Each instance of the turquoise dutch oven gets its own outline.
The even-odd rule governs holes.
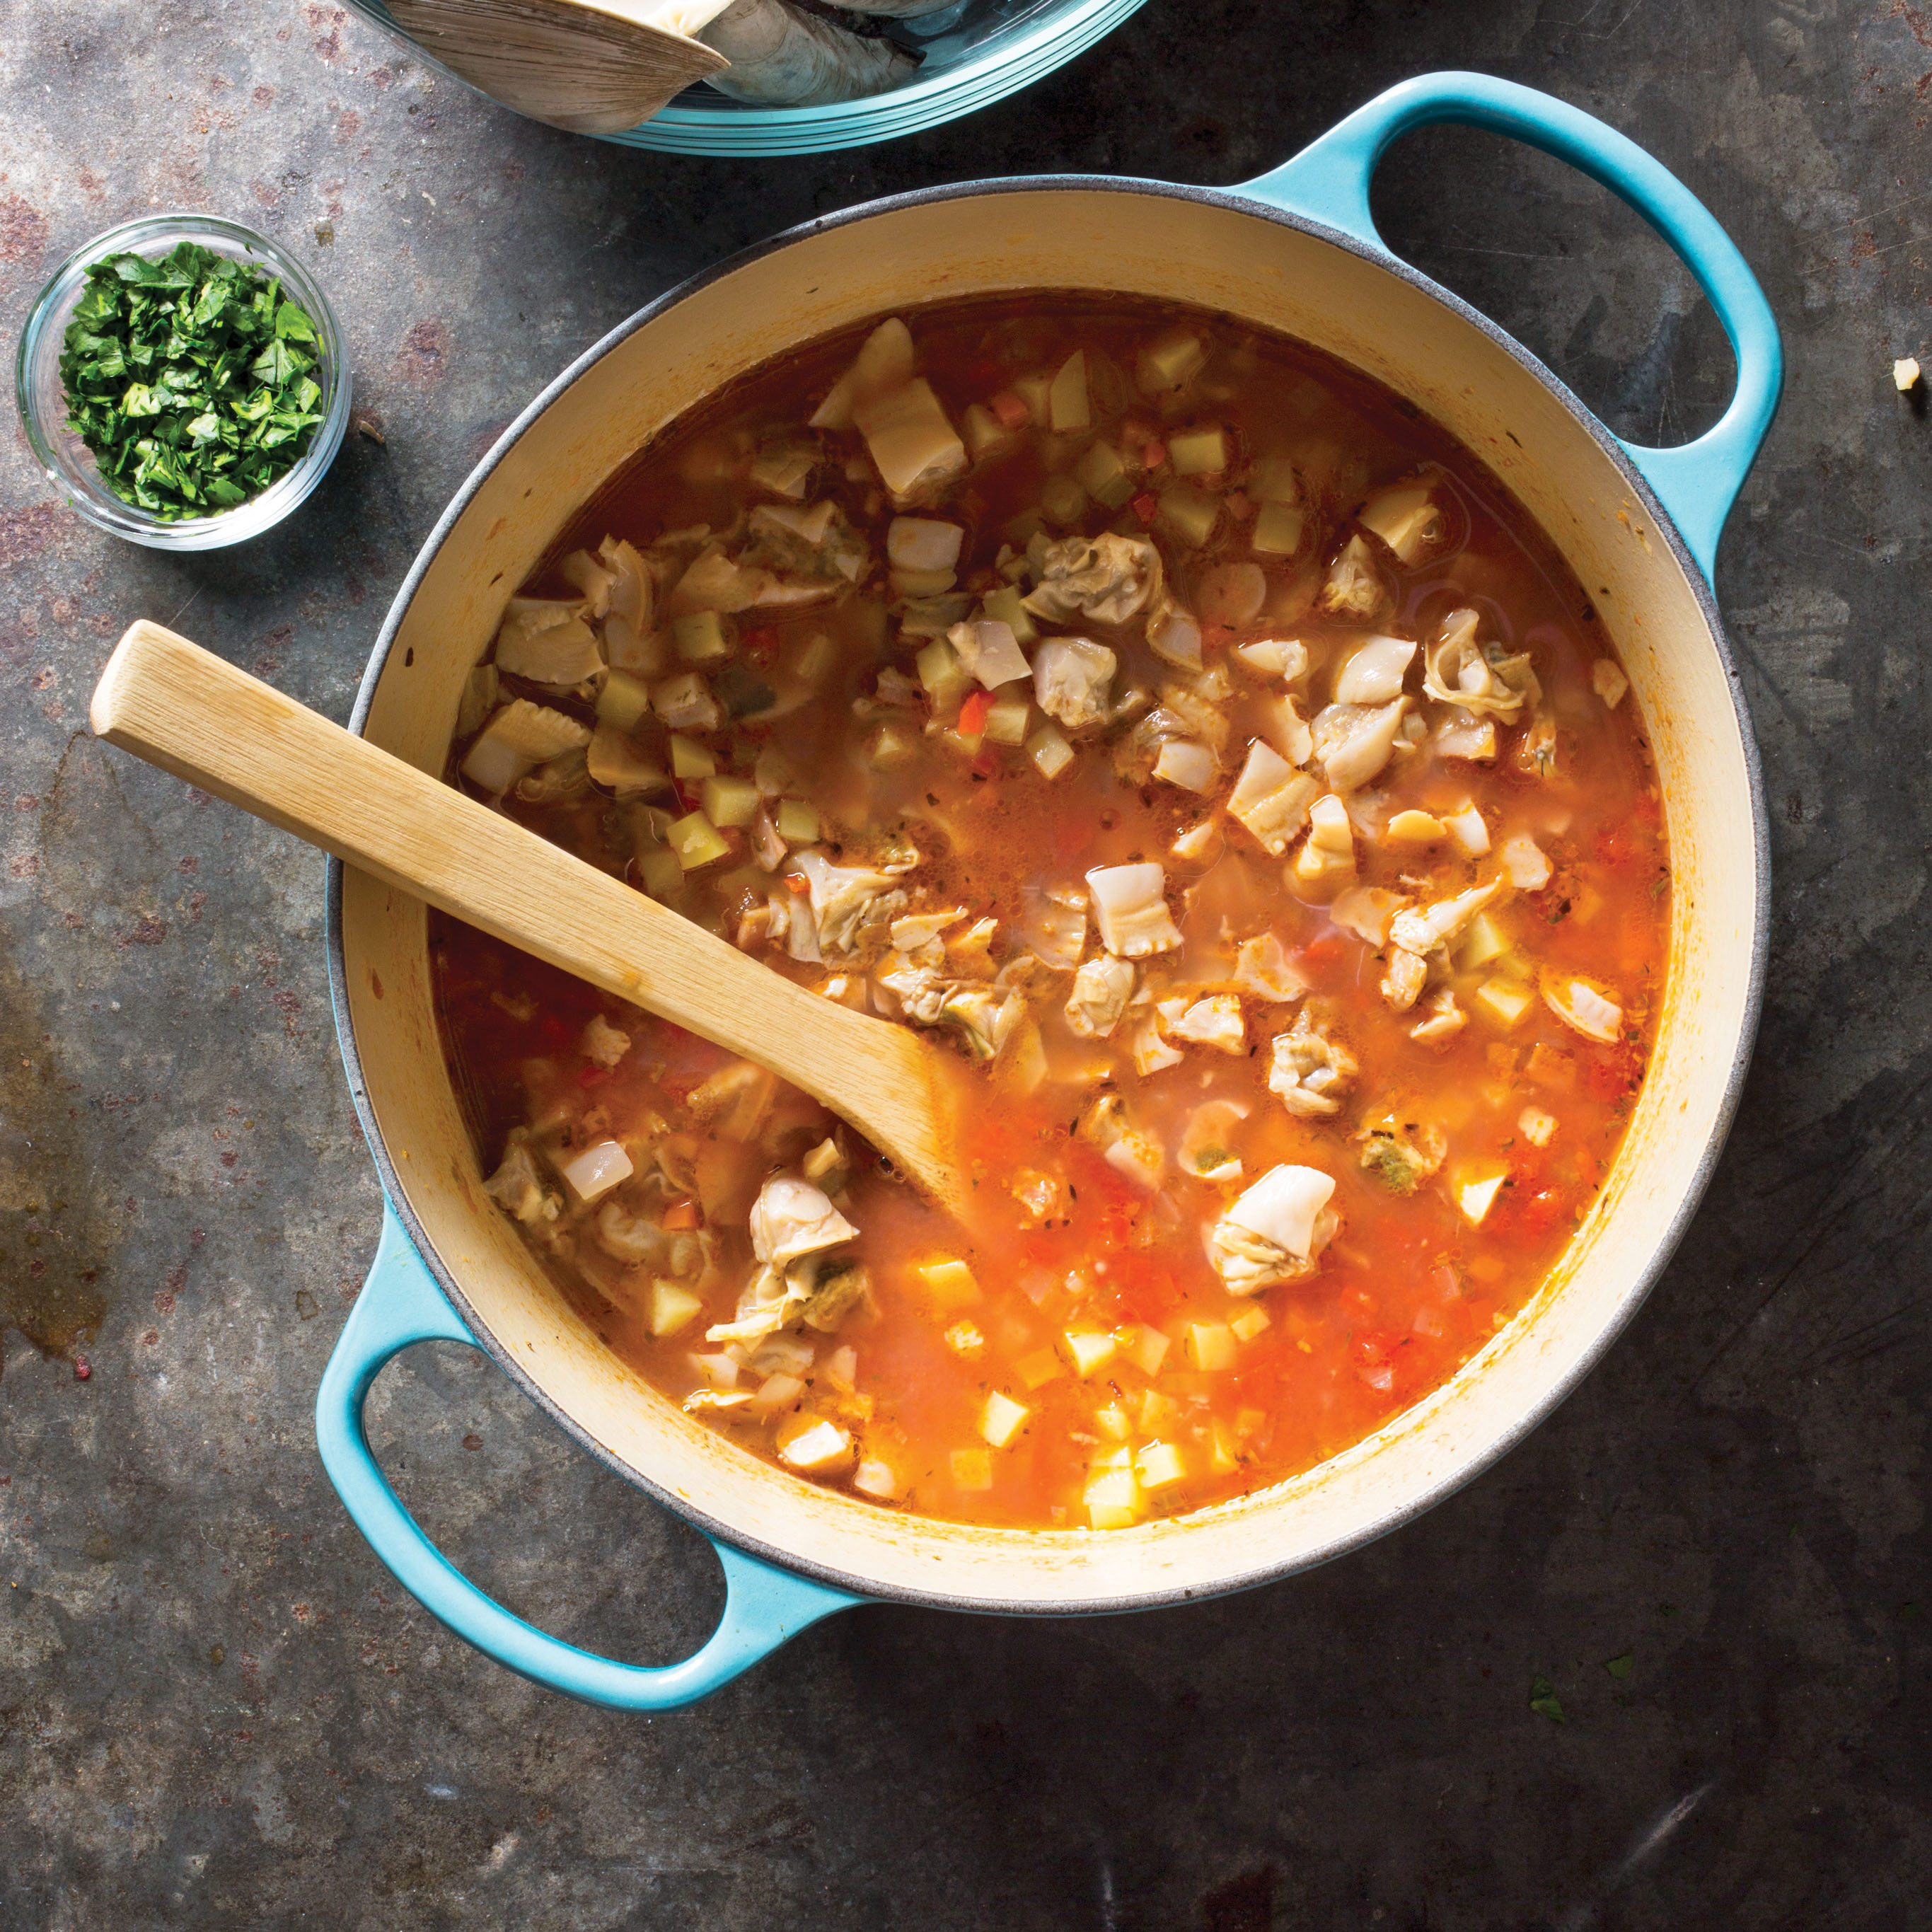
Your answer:
[[[1610,632],[1647,717],[1668,814],[1673,862],[1672,963],[1652,1066],[1618,1160],[1590,1214],[1536,1298],[1446,1384],[1342,1455],[1250,1497],[1122,1531],[1015,1532],[914,1519],[799,1480],[702,1427],[644,1384],[596,1338],[490,1203],[439,1048],[422,908],[359,873],[332,866],[328,928],[335,1010],[345,1064],[389,1204],[377,1258],[322,1382],[316,1415],[322,1459],[350,1514],[399,1581],[454,1631],[511,1669],[570,1695],[621,1709],[664,1710],[704,1696],[818,1619],[871,1600],[986,1612],[1072,1614],[1146,1610],[1253,1586],[1333,1558],[1415,1516],[1501,1456],[1558,1403],[1609,1345],[1658,1277],[1706,1185],[1736,1102],[1756,1023],[1768,920],[1766,819],[1748,715],[1708,582],[1720,530],[1775,410],[1781,357],[1772,314],[1744,260],[1707,211],[1660,164],[1599,122],[1540,93],[1473,74],[1418,78],[1372,101],[1283,166],[1231,191],[1075,176],[982,183],[884,200],[792,232],[701,275],[643,311],[576,362],[517,422],[464,485],[398,592],[363,680],[352,728],[427,771],[442,770],[464,679],[494,636],[506,598],[607,478],[667,423],[736,374],[834,328],[938,298],[1049,287],[1178,296],[1313,343],[1408,399],[1487,463],[1563,553]],[[1620,442],[1534,358],[1459,299],[1389,254],[1370,220],[1368,188],[1380,156],[1404,132],[1453,122],[1510,135],[1565,159],[1623,196],[1677,249],[1711,300],[1736,352],[1736,393],[1719,422],[1690,445],[1664,450]],[[588,1450],[713,1540],[729,1585],[723,1622],[694,1657],[663,1669],[595,1657],[520,1621],[458,1574],[409,1516],[368,1449],[362,1407],[378,1371],[402,1349],[432,1339],[482,1347]]]

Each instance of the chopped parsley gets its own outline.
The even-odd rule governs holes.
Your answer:
[[[1532,1678],[1528,1707],[1533,1712],[1558,1724],[1568,1721],[1552,1682],[1548,1678],[1539,1676]]]
[[[1634,1665],[1634,1653],[1627,1652],[1606,1661],[1604,1668],[1613,1678],[1622,1680],[1628,1678],[1633,1673]]]
[[[247,502],[286,475],[307,450],[320,422],[319,345],[314,320],[262,269],[184,240],[159,261],[124,252],[94,263],[67,332],[59,367],[69,413],[67,425],[96,456],[103,484],[120,499],[166,522],[214,514]]]

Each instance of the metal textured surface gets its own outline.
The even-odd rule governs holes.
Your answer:
[[[328,283],[357,359],[358,433],[300,518],[238,553],[167,560],[97,538],[46,497],[16,429],[0,454],[0,1925],[157,1927],[1041,1928],[1892,1926],[1912,1922],[1928,1874],[1924,1215],[1932,1024],[1917,914],[1932,826],[1923,748],[1932,710],[1918,661],[1932,422],[1890,385],[1894,356],[1927,352],[1932,20],[1892,0],[1493,6],[1158,0],[1072,69],[985,115],[902,145],[774,166],[628,154],[518,122],[428,77],[333,5],[83,0],[0,15],[0,318],[12,333],[50,267],[93,232],[152,206],[208,206],[286,238]],[[157,616],[342,717],[382,608],[451,490],[501,426],[577,350],[690,270],[781,225],[898,188],[1044,168],[1239,181],[1404,74],[1444,64],[1481,67],[1574,99],[1652,148],[1712,206],[1764,280],[1786,334],[1787,401],[1720,551],[1718,586],[1763,744],[1779,872],[1766,1023],[1756,1070],[1712,1196],[1646,1310],[1588,1382],[1506,1462],[1418,1524],[1319,1573],[1224,1603],[1103,1623],[1039,1624],[873,1608],[823,1624],[704,1707],[645,1723],[556,1700],[474,1657],[401,1596],[344,1520],[314,1460],[308,1408],[323,1358],[374,1242],[379,1209],[328,1027],[319,859],[87,739],[86,696],[123,622]],[[1397,150],[1376,196],[1390,239],[1514,330],[1622,432],[1664,441],[1715,416],[1728,358],[1688,278],[1631,215],[1542,157],[1446,131]],[[436,1348],[387,1375],[373,1402],[385,1463],[452,1557],[545,1628],[640,1660],[682,1654],[716,1615],[718,1574],[695,1537],[587,1462],[484,1363]]]

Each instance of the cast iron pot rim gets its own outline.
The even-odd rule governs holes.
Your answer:
[[[476,1340],[526,1395],[598,1462],[704,1533],[782,1569],[862,1598],[970,1613],[1072,1617],[1163,1608],[1235,1593],[1310,1570],[1366,1545],[1442,1502],[1511,1451],[1568,1397],[1636,1315],[1668,1264],[1708,1190],[1738,1106],[1758,1028],[1766,965],[1770,907],[1769,828],[1757,746],[1738,670],[1711,585],[1686,547],[1672,518],[1622,445],[1552,370],[1490,318],[1408,263],[1327,224],[1232,190],[1129,178],[1058,173],[944,184],[880,198],[788,229],[692,275],[640,310],[576,358],[518,415],[466,479],[430,532],[392,602],[359,686],[347,728],[361,735],[388,658],[422,579],[482,484],[527,429],[598,362],[676,304],[752,262],[825,232],[909,208],[995,194],[1066,191],[1162,196],[1224,209],[1299,230],[1410,284],[1484,334],[1555,395],[1617,469],[1682,568],[1724,671],[1746,758],[1756,878],[1749,977],[1742,1027],[1717,1118],[1685,1198],[1633,1289],[1579,1360],[1502,1434],[1467,1461],[1379,1517],[1315,1552],[1266,1564],[1204,1587],[1179,1587],[1048,1604],[961,1596],[879,1582],[811,1561],[716,1520],[604,1446],[536,1380],[478,1317],[417,1219],[372,1112],[350,1013],[342,917],[343,862],[328,860],[326,931],[331,989],[345,1072],[385,1195],[418,1254]]]

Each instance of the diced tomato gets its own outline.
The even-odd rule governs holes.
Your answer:
[[[1252,514],[1252,506],[1244,491],[1238,490],[1228,492],[1223,499],[1224,505],[1232,518],[1238,522],[1246,522]]]
[[[1000,770],[1002,763],[999,752],[996,748],[989,746],[982,748],[976,755],[972,763],[971,770],[974,775],[982,778],[990,778]]]
[[[542,1018],[541,1030],[544,1042],[550,1046],[562,1046],[572,1039],[572,1028],[562,1017],[554,1012],[546,1012]]]
[[[661,1218],[659,1226],[668,1232],[695,1230],[700,1224],[700,1213],[698,1202],[688,1196],[674,1202],[668,1206]]]
[[[589,1065],[580,1070],[576,1078],[580,1087],[588,1088],[602,1083],[610,1077],[609,1070],[596,1065]]]
[[[1220,649],[1228,644],[1234,634],[1231,627],[1218,625],[1209,625],[1202,628],[1202,643],[1204,650]]]
[[[1300,958],[1310,965],[1323,968],[1340,958],[1342,951],[1342,941],[1339,934],[1330,934],[1312,942],[1301,950]]]
[[[1132,500],[1132,507],[1137,518],[1145,525],[1152,525],[1158,510],[1157,500],[1150,494],[1144,493]]]
[[[980,689],[969,694],[962,705],[958,728],[961,736],[976,736],[983,732],[987,717],[994,702],[992,692]]]
[[[965,372],[967,382],[974,388],[982,389],[1002,381],[1005,372],[1001,364],[989,356],[982,356],[974,360],[968,366]]]
[[[1143,446],[1143,466],[1149,471],[1157,470],[1165,466],[1169,460],[1167,448],[1161,440],[1150,438]]]
[[[988,406],[1001,426],[1009,430],[1016,430],[1025,427],[1030,419],[1030,412],[1025,401],[1013,391],[1006,388],[994,394],[989,400]]]
[[[809,892],[809,881],[802,872],[791,872],[784,874],[785,885],[790,891],[796,895],[802,895]]]
[[[777,631],[768,626],[760,626],[743,634],[742,642],[748,655],[755,662],[767,662],[776,655],[779,641]]]
[[[674,788],[683,809],[687,812],[697,810],[700,805],[702,795],[700,784],[697,781],[676,780],[674,783]]]
[[[1085,814],[1070,814],[1052,822],[1050,832],[1055,859],[1064,865],[1090,848],[1097,836],[1096,829]]]

